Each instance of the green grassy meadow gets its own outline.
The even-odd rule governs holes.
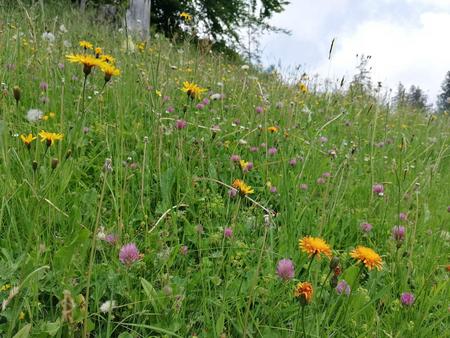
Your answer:
[[[449,266],[450,174],[449,114],[429,115],[409,109],[392,110],[377,92],[356,84],[349,90],[318,91],[313,75],[302,78],[303,90],[281,80],[280,74],[263,72],[186,41],[177,43],[155,33],[147,43],[116,29],[95,22],[93,12],[82,15],[71,7],[25,7],[0,4],[0,297],[0,337],[399,337],[448,337],[450,308]],[[83,65],[67,61],[66,54],[94,54],[78,45],[84,39],[113,57],[120,74],[106,83],[101,69],[95,65],[84,83]],[[324,239],[340,262],[320,254],[309,255],[299,248],[299,241],[307,235]],[[381,269],[369,269],[349,255],[359,245],[373,249],[383,260]],[[314,291],[309,303],[293,297],[297,282],[310,282]],[[280,259],[291,259],[295,273],[282,279],[276,271]],[[185,80],[207,89],[194,99],[182,90]],[[231,187],[236,178],[243,181],[255,191],[248,195]],[[41,141],[40,131],[63,134],[62,140]],[[132,243],[139,250],[126,258],[122,246]],[[346,280],[350,293],[336,291],[336,283]],[[20,135],[36,137],[27,147]],[[401,226],[405,233],[393,236],[393,226]],[[414,300],[406,303],[401,294],[412,293]],[[377,183],[384,187],[384,193],[372,192]],[[42,34],[49,30],[55,39]]]

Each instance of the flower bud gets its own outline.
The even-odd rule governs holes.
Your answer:
[[[51,167],[53,170],[56,169],[59,163],[59,160],[57,158],[53,158],[51,161]]]
[[[19,86],[14,86],[13,89],[13,95],[15,99],[17,104],[19,103],[21,96],[21,90]]]
[[[38,167],[38,162],[34,160],[32,163],[33,172],[34,171],[36,171]]]
[[[330,270],[334,270],[339,264],[340,261],[338,257],[336,256],[334,256],[330,261],[330,266],[329,264]]]

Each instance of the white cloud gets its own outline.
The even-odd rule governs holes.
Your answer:
[[[281,63],[283,68],[290,66],[303,65],[301,72],[305,70],[309,73],[317,72],[321,77],[348,77],[355,73],[356,61],[355,54],[371,55],[372,77],[373,81],[381,81],[395,90],[399,81],[407,86],[418,85],[428,94],[430,101],[435,101],[446,72],[450,70],[450,45],[448,37],[450,30],[450,0],[360,0],[356,1],[344,0],[317,0],[313,2],[305,0],[294,0],[284,12],[274,17],[272,24],[292,30],[292,36],[277,35],[273,34],[264,36],[260,43],[263,49],[263,62],[267,65]],[[331,63],[327,60],[329,45],[333,37],[337,38]]]
[[[415,24],[403,25],[388,21],[370,21],[360,24],[353,33],[337,39],[336,47],[331,63],[332,75],[340,76],[354,72],[355,56],[358,53],[372,56],[372,78],[376,81],[382,81],[392,88],[400,81],[409,86],[413,84],[421,86],[430,95],[430,100],[434,101],[446,72],[450,69],[449,57],[450,53],[450,45],[447,41],[450,30],[450,13],[428,12],[420,15],[420,21]],[[320,75],[329,70],[329,62],[323,62],[316,70]]]

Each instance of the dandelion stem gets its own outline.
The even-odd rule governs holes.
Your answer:
[[[305,306],[302,306],[301,316],[302,318],[302,323],[303,337],[306,338],[306,330],[305,326],[304,313]]]
[[[94,258],[96,247],[97,232],[100,220],[101,211],[105,192],[106,182],[107,176],[107,172],[104,172],[103,178],[103,182],[98,208],[94,230],[92,234],[91,249],[88,270],[87,279],[86,294],[85,298],[86,302],[86,308],[84,317],[83,332],[83,336],[84,338],[88,337],[88,321],[89,305],[90,287]]]

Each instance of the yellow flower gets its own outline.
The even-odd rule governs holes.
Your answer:
[[[279,129],[275,126],[270,126],[272,127],[268,127],[267,130],[271,133],[275,133],[279,131]]]
[[[369,270],[373,269],[375,267],[379,270],[381,270],[383,263],[381,258],[375,251],[370,248],[369,248],[362,246],[358,246],[357,248],[353,250],[350,254],[350,256],[358,261],[362,262]]]
[[[199,87],[197,84],[186,81],[184,81],[182,91],[186,92],[187,94],[191,99],[200,98],[201,94],[202,93],[206,91],[207,89]]]
[[[155,90],[155,94],[160,97],[162,96],[162,95],[161,91],[157,90]]]
[[[242,195],[247,195],[255,193],[251,186],[248,186],[244,181],[237,179],[236,178],[232,184],[233,188],[237,189]]]
[[[47,121],[49,117],[48,115],[44,115],[44,117],[43,115],[41,119],[45,121]]]
[[[192,20],[192,15],[188,14],[190,13],[182,12],[180,15],[180,16],[184,21],[188,22]]]
[[[39,134],[41,138],[41,141],[46,143],[48,147],[52,145],[55,141],[59,141],[63,139],[63,134],[57,133],[48,132],[44,131],[39,132]]]
[[[92,68],[96,66],[98,66],[103,63],[100,59],[95,58],[94,56],[81,54],[69,54],[71,55],[66,55],[66,59],[67,58],[69,62],[82,64],[84,66],[83,71],[84,72],[86,76],[90,74]]]
[[[93,45],[89,42],[83,40],[79,42],[79,45],[86,50],[87,49],[93,49]]]
[[[313,287],[311,283],[307,282],[299,282],[296,286],[294,292],[294,297],[299,299],[302,303],[302,305],[305,305],[311,303],[313,295]]]
[[[320,254],[323,254],[329,258],[331,258],[332,254],[330,246],[321,238],[317,237],[316,237],[307,236],[302,239],[299,240],[299,246],[300,250],[308,254],[310,256],[309,257],[317,255],[320,257]]]
[[[11,287],[11,285],[9,284],[4,284],[0,289],[0,291],[6,291],[10,289]]]
[[[300,83],[299,86],[299,88],[302,93],[306,93],[308,92],[308,88],[307,87],[304,83]]]
[[[120,70],[113,65],[105,62],[102,62],[100,65],[100,69],[104,72],[105,76],[105,82],[108,82],[114,74],[115,77],[116,76],[120,75]]]
[[[20,138],[25,145],[29,148],[31,147],[32,140],[33,141],[38,137],[34,137],[31,133],[26,136],[22,134],[21,133]]]
[[[100,57],[100,60],[107,63],[114,64],[115,62],[115,58],[110,55],[106,54],[102,54]]]
[[[56,114],[53,112],[49,112],[49,117],[54,118],[55,118]]]
[[[96,47],[94,51],[95,51],[95,55],[97,59],[98,58],[100,57],[101,54],[102,56],[103,52],[102,48],[98,47]]]
[[[18,319],[20,320],[24,320],[25,318],[25,314],[22,310],[19,314]]]
[[[142,52],[145,50],[145,42],[142,42],[137,44],[137,47],[141,53]]]
[[[241,169],[245,169],[247,166],[249,162],[248,162],[244,160],[241,160],[239,161]]]

